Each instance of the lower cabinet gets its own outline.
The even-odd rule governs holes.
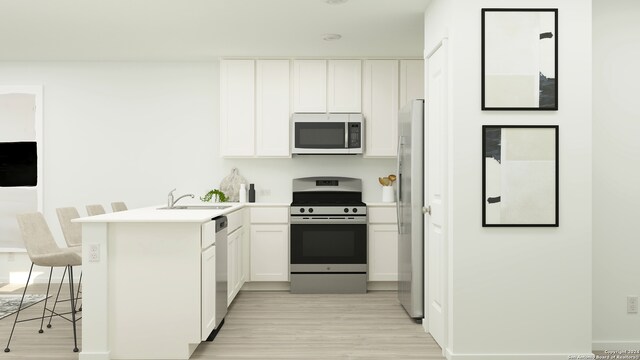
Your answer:
[[[393,202],[388,204],[368,205],[369,222],[368,229],[368,281],[398,281],[398,234],[396,210]]]
[[[251,281],[289,281],[288,259],[289,253],[289,228],[288,224],[251,224]]]
[[[369,226],[368,232],[369,242],[369,266],[368,281],[398,281],[398,240],[397,225],[393,224],[374,224]]]
[[[215,255],[216,246],[211,246],[202,252],[201,267],[201,333],[202,341],[205,341],[215,327],[216,288],[215,269],[216,260]]]
[[[228,235],[227,253],[228,251],[227,264],[227,305],[231,304],[231,303],[241,288],[245,281],[244,277],[243,266],[244,261],[243,256],[243,228],[240,228]]]
[[[289,280],[289,206],[261,206],[250,209],[251,234],[250,239],[250,281],[254,282],[265,281],[271,281],[276,282]]]

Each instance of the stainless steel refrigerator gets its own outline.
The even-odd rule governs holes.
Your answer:
[[[423,139],[424,111],[424,100],[412,100],[400,110],[398,120],[398,181],[397,185],[398,241],[398,298],[410,317],[418,320],[424,318],[424,242],[422,204],[423,200],[424,175],[423,164],[424,143]]]

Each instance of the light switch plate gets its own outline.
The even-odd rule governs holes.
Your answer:
[[[633,296],[627,296],[627,313],[638,313],[638,296],[637,296],[631,295]]]

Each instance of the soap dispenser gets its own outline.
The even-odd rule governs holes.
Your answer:
[[[249,193],[248,195],[250,204],[255,202],[255,191],[254,184],[250,184],[249,187]]]
[[[247,195],[246,184],[240,184],[239,195],[239,201],[240,203],[244,203],[247,202]]]

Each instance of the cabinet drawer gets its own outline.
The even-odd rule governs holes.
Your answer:
[[[228,220],[228,226],[227,233],[229,234],[231,233],[243,225],[244,209],[240,209],[240,210],[235,211],[226,215]]]
[[[289,207],[260,207],[258,208],[251,208],[251,223],[288,223],[289,217]]]
[[[377,223],[384,224],[392,224],[397,223],[397,218],[396,207],[395,206],[391,207],[368,207],[368,222],[371,224]]]
[[[201,240],[202,250],[207,248],[215,243],[215,221],[209,221],[201,224]]]

